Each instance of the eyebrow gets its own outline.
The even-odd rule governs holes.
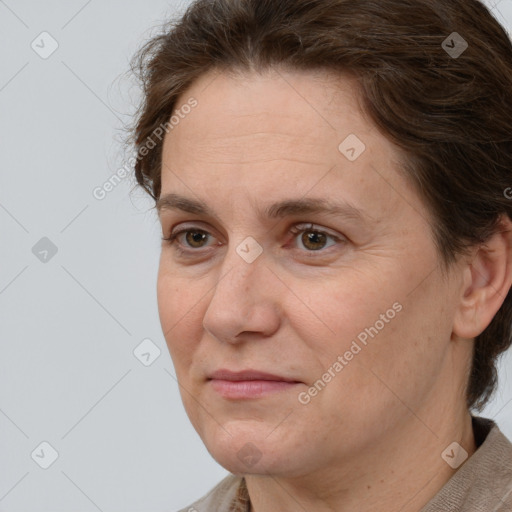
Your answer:
[[[361,210],[350,204],[345,202],[335,203],[323,198],[301,198],[297,199],[287,199],[267,206],[263,211],[258,212],[260,218],[276,219],[296,215],[323,214],[343,217],[363,223],[373,219],[367,214]],[[208,216],[220,222],[220,220],[213,210],[205,203],[201,201],[185,197],[174,193],[169,193],[157,199],[156,206],[159,216],[162,211],[169,210],[180,210],[192,214]]]

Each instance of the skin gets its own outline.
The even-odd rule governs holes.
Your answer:
[[[171,192],[207,203],[217,218],[168,208],[159,209],[163,237],[186,226],[192,233],[180,235],[172,244],[163,240],[158,278],[159,316],[176,372],[186,413],[213,457],[230,472],[245,475],[254,511],[378,511],[420,510],[455,473],[440,455],[455,440],[471,455],[476,450],[469,413],[464,403],[474,337],[484,330],[500,306],[512,281],[509,221],[504,220],[505,231],[490,241],[488,250],[475,250],[444,274],[433,242],[429,210],[398,169],[400,149],[386,138],[361,111],[357,98],[357,84],[351,77],[277,69],[263,73],[234,74],[211,72],[198,79],[180,99],[179,106],[193,96],[199,105],[165,137],[162,161],[162,197]],[[225,399],[213,389],[207,375],[221,367],[237,371],[251,368],[292,378],[300,383],[284,391],[246,400]],[[259,217],[257,211],[274,202],[304,197],[346,202],[366,213],[364,223],[349,217],[322,214],[290,215],[278,220]],[[350,347],[358,334],[374,324],[397,302],[403,307],[305,406],[298,400]],[[337,148],[350,133],[365,143],[367,149],[352,163]],[[250,264],[235,250],[249,236],[258,242],[263,252]],[[309,228],[291,235],[291,227],[311,223],[315,229],[337,236],[340,242],[328,237],[308,243]],[[260,460],[250,466],[236,455],[249,442]],[[176,247],[190,251],[186,257]]]

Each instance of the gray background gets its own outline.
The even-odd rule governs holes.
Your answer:
[[[76,0],[70,1],[0,0],[0,138],[1,150],[0,193],[0,512],[31,511],[173,511],[192,503],[228,473],[212,460],[186,417],[159,322],[156,299],[156,281],[161,233],[150,200],[127,177],[101,201],[91,193],[121,167],[127,158],[118,140],[139,99],[139,91],[123,75],[134,52],[168,16],[184,9],[189,2],[133,0]],[[493,418],[512,440],[512,351],[500,364],[500,386],[496,397],[482,415]],[[512,0],[492,1],[494,15],[510,30],[512,26]],[[134,350],[144,339],[150,348],[145,364],[135,357]],[[59,454],[46,470],[40,466],[50,462],[51,450],[41,442],[48,442]],[[47,58],[40,57],[55,44],[59,48]]]

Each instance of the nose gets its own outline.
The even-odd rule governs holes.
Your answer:
[[[203,318],[203,326],[206,332],[217,339],[226,342],[235,344],[245,340],[249,337],[268,337],[278,330],[280,324],[281,310],[279,296],[282,292],[283,285],[273,272],[269,269],[263,252],[257,259],[248,264],[236,251],[234,247],[230,247],[229,252],[223,263],[220,276],[213,290],[213,295]]]

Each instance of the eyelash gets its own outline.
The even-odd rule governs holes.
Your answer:
[[[289,231],[292,234],[296,236],[301,233],[308,232],[324,235],[338,243],[343,243],[345,240],[325,231],[318,229],[317,230],[313,224],[300,224],[292,227]],[[178,236],[184,233],[191,232],[202,233],[207,235],[211,235],[207,231],[190,227],[188,227],[173,233],[168,237],[162,237],[162,240],[168,242],[169,245],[174,245]],[[201,249],[183,249],[177,245],[175,248],[178,254],[187,256],[193,253],[198,253]],[[316,251],[305,251],[313,255],[316,253],[325,253],[325,249],[320,249]]]

